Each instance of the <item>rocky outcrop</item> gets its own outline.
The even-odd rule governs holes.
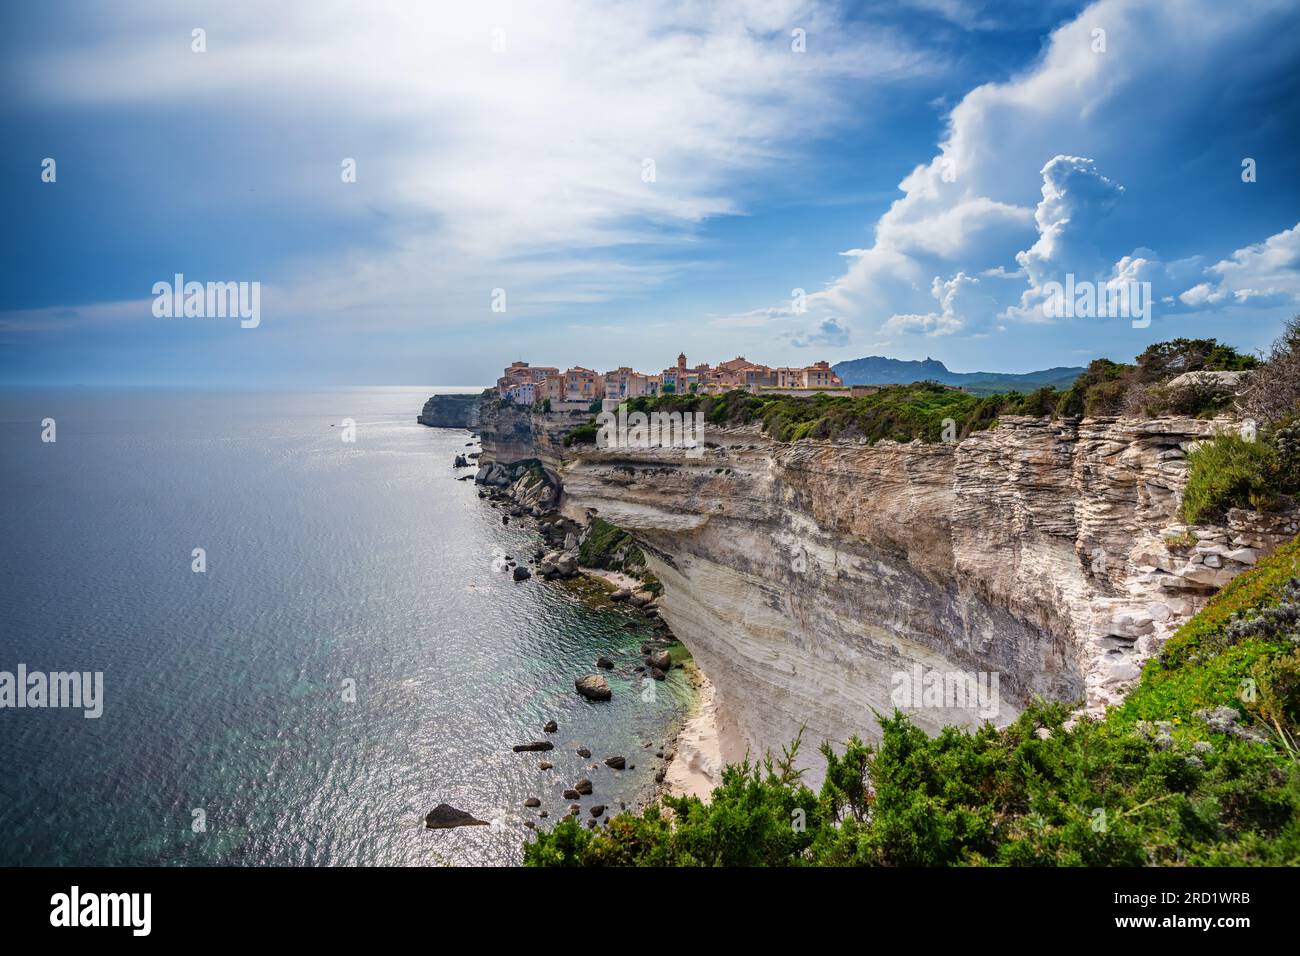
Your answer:
[[[483,398],[480,394],[442,394],[429,397],[417,419],[417,423],[432,427],[439,427],[472,429],[477,427]]]
[[[442,802],[425,816],[426,827],[430,829],[446,829],[464,826],[484,826],[489,825],[489,821],[479,820],[469,813]]]
[[[497,416],[483,420],[484,459],[502,461],[522,451],[540,460],[562,486],[561,510],[577,521],[595,515],[634,534],[663,590],[657,609],[715,686],[717,719],[726,762],[787,744],[803,727],[809,743],[875,736],[877,714],[900,707],[924,728],[1010,722],[1034,697],[1081,702],[1093,715],[1121,699],[1148,657],[1225,582],[1296,532],[1295,516],[1233,512],[1224,526],[1188,528],[1176,521],[1189,445],[1232,423],[1191,419],[1056,421],[1012,417],[959,443],[772,442],[756,426],[708,431],[705,454],[692,458],[685,450],[565,448],[558,425],[542,416]],[[954,678],[952,695],[922,696],[932,676]],[[806,746],[801,758],[815,780],[822,760]]]

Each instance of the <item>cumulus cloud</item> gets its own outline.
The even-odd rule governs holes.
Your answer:
[[[1266,240],[1235,251],[1232,256],[1211,266],[1206,270],[1212,280],[1199,283],[1179,294],[1179,300],[1190,307],[1203,309],[1239,305],[1272,306],[1300,301],[1300,222],[1297,226],[1271,236]]]
[[[1043,286],[1068,274],[1106,286],[1150,281],[1152,294],[1168,312],[1231,303],[1265,306],[1294,300],[1297,267],[1292,229],[1236,253],[1206,271],[1202,250],[1223,254],[1212,204],[1240,202],[1230,191],[1240,160],[1238,139],[1260,144],[1263,135],[1252,117],[1261,111],[1261,89],[1271,89],[1294,68],[1285,52],[1267,38],[1300,28],[1300,11],[1275,0],[1256,0],[1229,11],[1212,0],[1188,0],[1158,4],[1136,0],[1100,0],[1053,33],[1040,59],[1020,76],[972,89],[952,110],[946,135],[932,160],[917,167],[899,184],[903,194],[876,223],[873,245],[852,251],[846,273],[809,298],[810,306],[885,332],[932,336],[983,334],[1012,323],[1043,322]],[[1164,234],[1181,244],[1199,243],[1201,248],[1168,261],[1141,241],[1159,227],[1149,210],[1183,210],[1192,187],[1203,187],[1205,211],[1193,223],[1194,236]],[[1209,99],[1217,105],[1212,117],[1201,106]],[[1097,30],[1104,31],[1105,49],[1099,49]]]
[[[822,320],[812,327],[804,332],[791,335],[789,341],[792,346],[798,348],[821,347],[840,347],[846,345],[850,340],[850,329],[834,317],[830,317]]]

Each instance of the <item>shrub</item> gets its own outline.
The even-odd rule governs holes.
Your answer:
[[[1245,412],[1263,422],[1278,421],[1300,412],[1300,315],[1296,315],[1286,323],[1282,334],[1272,345],[1269,355],[1257,371],[1252,374],[1245,395]]]
[[[1198,445],[1187,455],[1188,477],[1182,504],[1182,517],[1187,523],[1200,524],[1221,520],[1230,507],[1247,507],[1263,510],[1275,507],[1276,501],[1277,454],[1267,441],[1250,441],[1237,434],[1221,434]]]
[[[566,434],[563,440],[564,446],[570,447],[576,444],[595,444],[600,430],[595,421],[582,424]]]

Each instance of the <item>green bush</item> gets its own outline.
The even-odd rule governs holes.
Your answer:
[[[593,421],[578,426],[564,436],[563,442],[564,446],[570,447],[576,444],[595,444],[600,430],[597,424]]]
[[[1264,440],[1248,440],[1237,434],[1221,434],[1198,445],[1187,455],[1188,477],[1182,504],[1182,518],[1190,524],[1210,523],[1222,519],[1230,507],[1237,507],[1264,510],[1275,507],[1279,488],[1278,457],[1272,445]]]

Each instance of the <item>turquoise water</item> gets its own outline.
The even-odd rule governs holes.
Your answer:
[[[450,466],[469,434],[413,423],[431,387],[263,394],[164,390],[0,390],[0,669],[104,671],[104,714],[95,721],[69,710],[0,710],[0,864],[501,864],[517,862],[531,812],[521,801],[539,796],[554,823],[567,805],[560,792],[582,775],[596,782],[591,803],[633,802],[647,794],[660,761],[652,756],[684,716],[691,694],[677,671],[645,701],[633,667],[645,628],[619,613],[592,609],[562,584],[511,581],[501,556],[527,557],[537,545],[533,532],[502,520]],[[572,690],[599,652],[614,656],[613,702],[589,705]],[[422,816],[444,800],[496,825],[428,832]],[[560,724],[551,754],[514,754],[511,745],[539,738],[548,718]],[[589,766],[609,754],[624,754],[637,768],[622,772]],[[40,441],[44,418],[57,420],[57,442]],[[206,549],[207,572],[193,573],[191,552]],[[356,421],[356,442],[342,442],[343,418]],[[194,833],[195,810],[203,811],[207,830]],[[356,702],[345,701],[345,681],[355,681]],[[573,753],[581,743],[593,750],[591,762]]]

